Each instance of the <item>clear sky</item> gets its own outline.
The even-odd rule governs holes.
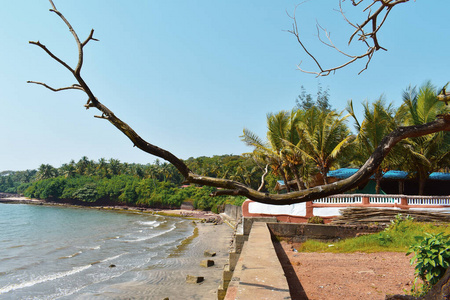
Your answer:
[[[388,102],[400,106],[402,91],[409,85],[419,85],[428,80],[440,87],[449,81],[449,22],[450,0],[419,0],[400,5],[393,10],[379,35],[380,44],[389,51],[377,53],[367,71],[357,75],[364,64],[360,63],[327,77],[319,78],[295,70],[300,60],[305,68],[312,68],[312,64],[301,50],[293,35],[286,32],[292,23],[286,12],[292,12],[299,1],[216,1],[204,0],[190,1],[54,0],[57,7],[70,21],[83,41],[93,27],[99,42],[90,42],[85,48],[85,62],[82,74],[99,100],[135,129],[146,140],[170,151],[182,158],[228,154],[240,154],[252,150],[239,141],[243,128],[248,128],[263,137],[266,131],[266,113],[292,109],[302,84],[309,93],[316,93],[318,83],[330,90],[332,107],[344,110],[348,100],[352,98],[357,111],[364,100],[374,101],[383,94]],[[38,40],[74,67],[77,59],[76,46],[70,33],[60,19],[48,10],[51,5],[45,0],[2,1],[0,13],[0,119],[2,126],[0,144],[0,170],[20,170],[37,168],[42,162],[56,166],[86,156],[91,159],[116,158],[123,162],[152,163],[156,158],[133,147],[126,137],[106,121],[92,117],[98,112],[84,109],[87,96],[79,91],[53,92],[40,86],[26,84],[27,80],[41,81],[57,88],[76,83],[69,73],[39,48],[27,43]],[[328,29],[342,48],[351,29],[334,9],[338,8],[338,0],[310,0],[298,6],[297,13],[302,33],[312,52],[325,62],[338,61],[336,57],[315,40],[315,20]],[[364,15],[354,13],[349,1],[345,1],[348,15],[358,22]]]

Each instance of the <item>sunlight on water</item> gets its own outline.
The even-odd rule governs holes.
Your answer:
[[[72,295],[82,295],[86,292],[95,293],[104,289],[110,285],[131,281],[138,277],[139,270],[158,269],[158,265],[164,265],[163,261],[184,239],[192,234],[193,227],[187,220],[135,213],[119,213],[112,211],[77,208],[12,204],[0,204],[0,229],[2,246],[0,250],[0,299],[52,299]]]

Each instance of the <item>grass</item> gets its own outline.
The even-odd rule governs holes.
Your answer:
[[[296,249],[300,252],[322,252],[341,253],[364,252],[368,253],[379,252],[406,252],[412,244],[416,243],[414,237],[419,236],[423,236],[427,233],[435,233],[444,232],[444,234],[450,234],[450,228],[449,224],[436,224],[416,222],[408,219],[396,219],[390,226],[383,231],[375,234],[364,235],[359,237],[347,239],[334,243],[311,240],[307,241]]]

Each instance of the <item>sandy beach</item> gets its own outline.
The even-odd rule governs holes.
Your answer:
[[[93,207],[100,209],[127,210],[131,212],[135,210],[141,212],[158,213],[171,219],[175,216],[198,219],[193,221],[195,225],[192,235],[175,248],[171,249],[163,263],[156,267],[144,268],[137,270],[139,275],[132,282],[124,282],[109,286],[107,290],[103,290],[99,293],[76,296],[75,299],[120,299],[168,299],[172,300],[181,299],[217,299],[217,290],[221,282],[223,267],[227,262],[229,252],[233,236],[233,229],[225,223],[219,222],[203,222],[219,219],[219,215],[208,212],[183,210],[156,210],[126,207]],[[1,198],[0,202],[9,203],[17,203],[58,205],[39,200],[29,199],[22,197],[14,197],[12,198]],[[186,275],[200,276],[204,277],[204,281],[196,284],[186,282]],[[206,268],[200,265],[201,261],[207,259],[214,260],[214,266]],[[217,253],[214,257],[205,257],[204,253],[207,249]]]
[[[132,282],[126,282],[112,286],[106,291],[102,291],[101,295],[84,295],[76,299],[91,299],[95,296],[98,299],[157,299],[161,300],[167,298],[171,300],[193,299],[198,300],[217,299],[217,290],[221,282],[223,267],[227,262],[229,250],[233,233],[232,228],[225,224],[216,225],[209,223],[205,223],[197,222],[198,234],[181,245],[171,253],[170,253],[163,266],[159,266],[158,270],[144,270],[140,273],[140,277],[136,280]],[[203,276],[205,281],[195,284],[186,282],[186,275]],[[200,262],[205,259],[209,259],[214,260],[214,266],[207,268],[200,266]],[[215,257],[204,257],[204,250],[211,250],[217,253]],[[161,280],[168,281],[171,284],[160,284]],[[156,281],[151,279],[156,276],[160,280]]]

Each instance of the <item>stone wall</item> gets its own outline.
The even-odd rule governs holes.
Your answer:
[[[359,225],[327,225],[317,224],[295,223],[279,223],[271,222],[267,223],[268,227],[273,235],[277,237],[289,240],[291,242],[303,242],[309,239],[312,239],[324,241],[335,241],[347,238],[355,237],[362,234],[375,233],[383,230],[386,226],[379,225],[375,226]]]
[[[229,204],[225,204],[224,214],[225,214],[231,219],[236,221],[240,219],[242,216],[242,207]]]

